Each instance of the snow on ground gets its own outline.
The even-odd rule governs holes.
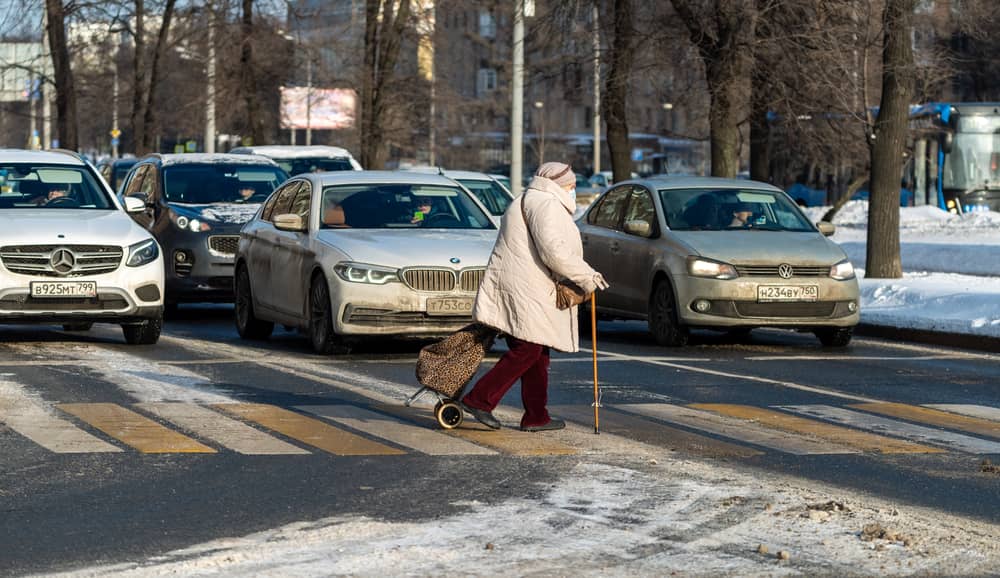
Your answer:
[[[843,247],[859,271],[862,298],[861,311],[863,323],[988,336],[1000,337],[1000,213],[988,212],[954,215],[931,206],[903,207],[900,211],[900,241],[904,278],[891,280],[869,279],[864,277],[867,231],[868,205],[867,201],[852,201],[843,207],[833,220],[838,229],[832,239]],[[805,210],[812,220],[817,221],[829,207],[813,207]]]

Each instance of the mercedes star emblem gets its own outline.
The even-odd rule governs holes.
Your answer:
[[[61,248],[54,251],[50,258],[50,266],[55,272],[61,275],[65,275],[71,272],[75,266],[75,256],[69,249]]]
[[[781,264],[778,268],[778,274],[781,278],[786,279],[790,279],[793,275],[793,269],[791,265],[787,264]]]

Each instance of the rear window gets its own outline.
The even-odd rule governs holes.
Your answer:
[[[315,158],[275,159],[276,163],[291,176],[309,172],[347,171],[355,170],[353,166],[348,158],[336,158],[319,157]]]
[[[10,164],[0,166],[0,209],[36,209],[41,208],[114,210],[116,207],[104,189],[86,167],[34,164]]]
[[[260,165],[232,164],[207,164],[171,165],[164,168],[164,197],[168,202],[192,204],[235,203],[262,203],[280,183],[287,179],[287,175],[277,167]]]

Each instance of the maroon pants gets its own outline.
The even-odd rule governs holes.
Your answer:
[[[525,411],[521,421],[521,427],[541,426],[547,423],[551,420],[546,408],[547,398],[549,359],[549,347],[524,341],[508,336],[506,339],[509,349],[491,370],[481,377],[473,388],[461,401],[467,406],[484,411],[492,411],[518,379],[521,379],[521,391],[522,401]]]

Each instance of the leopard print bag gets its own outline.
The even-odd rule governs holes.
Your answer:
[[[459,330],[442,340],[426,346],[420,350],[416,367],[416,378],[421,385],[451,398],[457,398],[465,386],[475,374],[485,355],[492,347],[499,332],[494,329],[478,323],[474,323]]]

